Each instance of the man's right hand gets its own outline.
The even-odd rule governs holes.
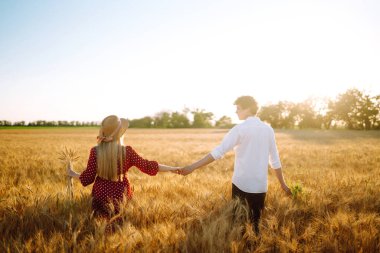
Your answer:
[[[291,196],[292,194],[290,188],[285,184],[281,184],[282,189],[283,189],[288,196]]]

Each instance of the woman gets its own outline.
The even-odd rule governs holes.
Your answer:
[[[92,193],[92,205],[95,216],[109,218],[114,214],[118,214],[120,210],[119,206],[124,197],[130,199],[132,195],[130,184],[126,175],[130,167],[135,166],[145,173],[152,176],[156,175],[160,171],[164,172],[176,170],[180,168],[158,164],[156,161],[151,161],[144,159],[137,154],[131,146],[121,146],[121,139],[129,125],[127,120],[113,115],[105,118],[102,122],[98,137],[98,142],[97,146],[91,149],[88,161],[87,168],[80,174],[69,168],[67,172],[70,177],[78,178],[84,187],[94,182]]]

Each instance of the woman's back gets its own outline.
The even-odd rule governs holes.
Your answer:
[[[118,212],[118,202],[122,201],[124,197],[131,198],[133,194],[131,190],[130,183],[127,176],[127,172],[131,167],[135,166],[144,173],[152,176],[157,174],[159,167],[157,162],[147,160],[138,155],[132,147],[128,146],[125,147],[121,146],[125,152],[125,158],[119,170],[122,173],[114,180],[110,180],[100,176],[97,170],[97,153],[98,147],[93,147],[90,152],[87,167],[80,176],[79,178],[83,186],[85,186],[94,183],[92,191],[94,211],[103,216],[107,214],[107,205],[111,203],[115,206],[115,212]]]

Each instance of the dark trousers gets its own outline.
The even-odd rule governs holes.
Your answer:
[[[264,203],[266,195],[266,193],[248,193],[241,190],[236,186],[232,183],[232,198],[238,198],[240,199],[248,205],[249,211],[249,217],[251,222],[254,226],[255,231],[258,235],[259,231],[259,223],[262,211],[264,207]]]

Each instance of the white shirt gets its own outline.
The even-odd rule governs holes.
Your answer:
[[[264,123],[258,117],[248,117],[244,122],[232,128],[223,139],[222,143],[211,152],[211,154],[215,160],[222,158],[224,154],[234,148],[235,156],[234,171],[232,181],[240,190],[250,193],[260,193],[267,192],[268,163],[273,169],[277,169],[281,168],[281,164],[275,140],[275,136],[272,127]]]

